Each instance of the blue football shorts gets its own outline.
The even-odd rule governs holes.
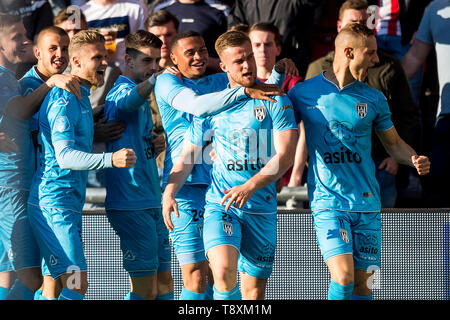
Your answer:
[[[312,211],[313,221],[318,244],[325,262],[330,258],[337,255],[346,254],[352,254],[353,256],[355,269],[364,270],[368,270],[380,267],[381,237],[381,216],[380,212],[351,212],[328,209]]]
[[[50,273],[53,279],[57,279],[64,274],[69,274],[75,271],[87,271],[86,259],[83,251],[82,232],[82,213],[61,208],[46,207],[28,203],[28,212],[32,228],[38,242],[41,256],[45,261],[48,270],[43,270],[44,275]]]
[[[107,217],[110,224],[120,239],[120,245],[123,256],[123,267],[129,273],[131,277],[141,277],[150,276],[156,273],[163,272],[171,269],[171,251],[168,231],[164,223],[162,215],[161,208],[151,208],[140,210],[107,210]]]
[[[171,214],[171,218],[174,228],[169,234],[171,238],[175,253],[178,259],[180,266],[200,262],[206,260],[203,239],[204,208],[207,185],[185,185],[177,194],[175,198],[178,204],[179,218],[175,217],[174,213]]]
[[[39,254],[39,248],[31,228],[27,210],[28,191],[17,189],[0,187],[0,272],[20,270],[26,268],[39,267],[40,263]]]
[[[238,271],[260,279],[268,279],[272,273],[276,247],[277,235],[277,217],[276,213],[268,214],[252,214],[233,207],[229,208],[228,212],[225,212],[225,207],[217,203],[209,203],[207,202],[205,206],[204,225],[203,233],[206,255],[210,249],[217,246],[224,245],[229,245],[235,247],[240,253],[238,264]]]

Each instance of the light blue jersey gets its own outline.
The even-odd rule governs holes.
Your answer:
[[[375,166],[371,156],[371,140],[372,128],[379,131],[387,130],[393,127],[388,104],[382,93],[357,80],[341,89],[325,78],[323,73],[307,81],[298,84],[290,90],[288,94],[301,118],[304,122],[309,159],[307,186],[312,210],[327,209],[362,212],[376,212],[380,210],[380,195],[379,186],[375,177]]]
[[[16,96],[20,96],[22,92],[21,86],[15,77],[14,73],[0,65],[0,131],[5,133],[15,142],[19,149],[17,152],[7,153],[0,152],[0,187],[28,190],[30,185],[33,172],[33,166],[30,167],[33,151],[31,136],[30,132],[29,121],[23,121],[6,114],[6,108],[9,101]]]
[[[39,154],[39,166],[34,175],[30,195],[29,203],[36,206],[55,208],[81,212],[84,205],[88,170],[93,170],[112,167],[112,153],[91,154],[94,133],[92,109],[89,100],[90,88],[81,85],[82,98],[78,99],[72,94],[60,88],[53,88],[47,95],[39,110],[39,125],[40,131],[38,136]]]
[[[120,76],[107,96],[104,110],[108,122],[120,121],[125,123],[125,130],[119,140],[106,142],[107,152],[114,152],[124,148],[131,148],[136,152],[137,163],[131,168],[115,168],[107,169],[106,176],[106,185],[107,193],[105,203],[106,209],[127,210],[135,210],[161,207],[161,191],[155,156],[154,148],[151,142],[153,125],[149,104],[147,99],[140,97],[137,91],[137,83],[125,76]]]
[[[164,163],[163,184],[167,183],[171,170],[183,147],[184,137],[193,119],[193,115],[176,109],[171,106],[172,100],[179,92],[187,87],[190,88],[200,95],[222,90],[226,89],[228,83],[228,79],[225,73],[219,73],[219,74],[208,76],[198,79],[192,79],[184,78],[182,82],[178,77],[170,74],[164,74],[158,77],[156,84],[155,91],[156,98],[160,111],[162,123],[166,134],[167,144],[166,154]],[[205,163],[199,165],[195,165],[185,184],[187,185],[194,184],[203,184],[208,185],[210,181],[209,172],[211,168],[209,164]]]
[[[40,77],[36,71],[37,66],[32,66],[29,70],[19,81],[21,85],[22,91],[22,96],[26,96],[35,90],[42,85],[45,81]],[[30,120],[30,131],[34,131],[38,130],[38,118],[39,112],[36,112]]]
[[[278,96],[274,98],[277,102],[273,103],[268,101],[252,99],[236,103],[230,108],[216,115],[209,116],[204,119],[196,117],[189,131],[189,138],[192,144],[198,145],[198,141],[204,140],[202,136],[213,132],[213,145],[217,158],[214,162],[211,173],[211,184],[207,192],[206,202],[220,203],[224,195],[223,190],[227,190],[235,186],[243,184],[260,171],[276,153],[273,143],[273,134],[279,132],[290,129],[297,130],[297,126],[291,101],[285,96]],[[275,182],[256,191],[243,207],[242,211],[255,214],[272,213],[277,212],[276,189]]]

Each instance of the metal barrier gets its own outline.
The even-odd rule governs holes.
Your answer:
[[[374,275],[374,299],[401,299],[442,300],[449,299],[450,257],[449,235],[450,227],[450,209],[394,209],[382,211],[382,238],[381,270]],[[295,300],[300,299],[326,299],[329,280],[329,275],[318,248],[309,210],[279,210],[277,248],[273,274],[269,280],[267,288],[267,299]],[[103,210],[89,210],[84,212],[83,221],[83,237],[88,265],[89,288],[85,299],[103,300],[122,299],[129,290],[128,276],[122,267],[122,259],[118,237],[110,227]],[[181,275],[176,257],[172,253],[172,271],[175,283],[175,298],[178,298],[182,285]]]

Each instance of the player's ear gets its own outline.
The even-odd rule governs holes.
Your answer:
[[[354,52],[353,48],[349,47],[346,47],[344,50],[344,52],[347,58],[351,60],[354,58]]]
[[[219,65],[222,71],[226,73],[227,71],[226,65],[220,61]]]
[[[132,57],[128,54],[125,54],[124,59],[127,65],[131,67],[133,67],[134,64],[133,61]]]
[[[79,68],[81,67],[81,63],[79,57],[77,56],[72,56],[71,61],[71,65],[76,67]]]
[[[177,65],[177,59],[175,55],[171,52],[170,54],[170,58],[173,64],[176,65]]]
[[[37,57],[35,58],[39,60],[40,56],[40,52],[41,53],[38,47],[37,46],[33,46],[33,51],[35,57]]]

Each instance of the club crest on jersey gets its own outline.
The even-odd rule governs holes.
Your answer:
[[[367,115],[367,104],[365,103],[356,103],[356,112],[358,116],[362,119]]]
[[[258,121],[262,122],[265,118],[266,114],[266,110],[265,106],[254,106],[253,111],[255,117]]]
[[[349,239],[347,230],[340,228],[339,231],[340,236],[342,240],[346,243],[349,243]]]
[[[232,223],[224,221],[222,222],[223,226],[223,229],[226,234],[230,236],[234,235],[233,234],[233,227]]]

